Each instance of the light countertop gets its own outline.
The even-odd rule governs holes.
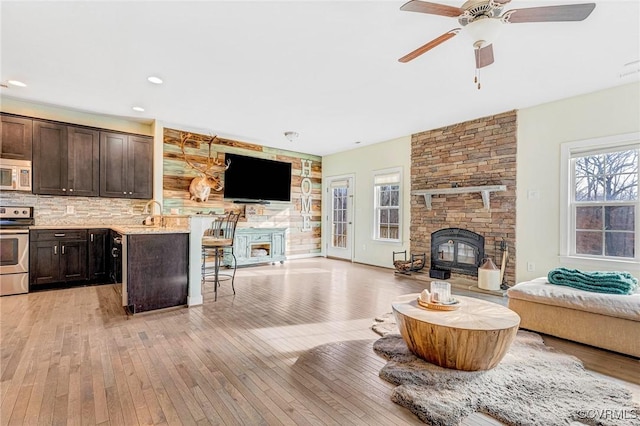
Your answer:
[[[93,225],[89,224],[85,224],[81,225],[38,225],[30,226],[29,229],[37,230],[40,229],[111,229],[122,234],[128,235],[137,234],[158,234],[181,233],[189,233],[190,231],[188,227],[165,227],[157,226],[135,225],[113,225],[97,224]]]

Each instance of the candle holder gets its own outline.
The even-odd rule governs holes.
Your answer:
[[[451,301],[451,288],[450,283],[441,281],[432,281],[430,286],[431,298],[431,302],[442,303],[447,303]]]

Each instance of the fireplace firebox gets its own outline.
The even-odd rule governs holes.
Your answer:
[[[439,271],[448,271],[468,275],[477,276],[479,267],[484,257],[484,236],[468,230],[457,228],[446,228],[437,231],[431,234],[431,269],[436,276]]]

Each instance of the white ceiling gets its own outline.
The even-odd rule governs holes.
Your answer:
[[[399,10],[404,1],[368,1],[44,1],[1,1],[1,82],[17,78],[29,87],[1,89],[3,96],[115,116],[151,119],[253,143],[318,155],[326,155],[504,111],[526,107],[636,81],[640,72],[621,78],[624,64],[640,60],[640,1],[598,1],[595,10],[584,22],[505,24],[500,38],[494,43],[495,63],[481,71],[481,91],[474,86],[474,55],[470,40],[462,33],[409,63],[399,63],[397,59],[458,25],[457,19]],[[545,5],[580,3],[575,1],[511,1],[504,10]],[[151,74],[161,76],[166,83],[156,87],[145,79]],[[292,144],[282,134],[289,130],[299,132],[300,138]],[[147,109],[139,114],[130,109],[137,104]],[[446,5],[461,6],[463,1],[440,1]]]

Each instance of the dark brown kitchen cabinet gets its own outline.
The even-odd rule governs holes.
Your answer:
[[[123,277],[123,286],[126,286],[127,296],[125,305],[132,314],[163,308],[186,305],[189,285],[189,234],[134,234],[126,236],[126,277]]]
[[[135,198],[147,199],[152,198],[153,158],[153,139],[149,137],[123,134],[111,132],[101,132],[100,137],[100,197]]]
[[[2,114],[0,124],[0,157],[10,159],[32,161],[32,119],[11,116]]]
[[[108,229],[88,229],[88,279],[93,281],[104,282],[106,283],[108,279],[110,254],[108,250],[110,230]]]
[[[92,129],[56,123],[34,120],[33,125],[33,190],[34,194],[54,195],[99,196],[99,131]]]
[[[57,283],[87,280],[87,230],[64,230],[31,230],[30,235],[30,286],[36,286]]]

